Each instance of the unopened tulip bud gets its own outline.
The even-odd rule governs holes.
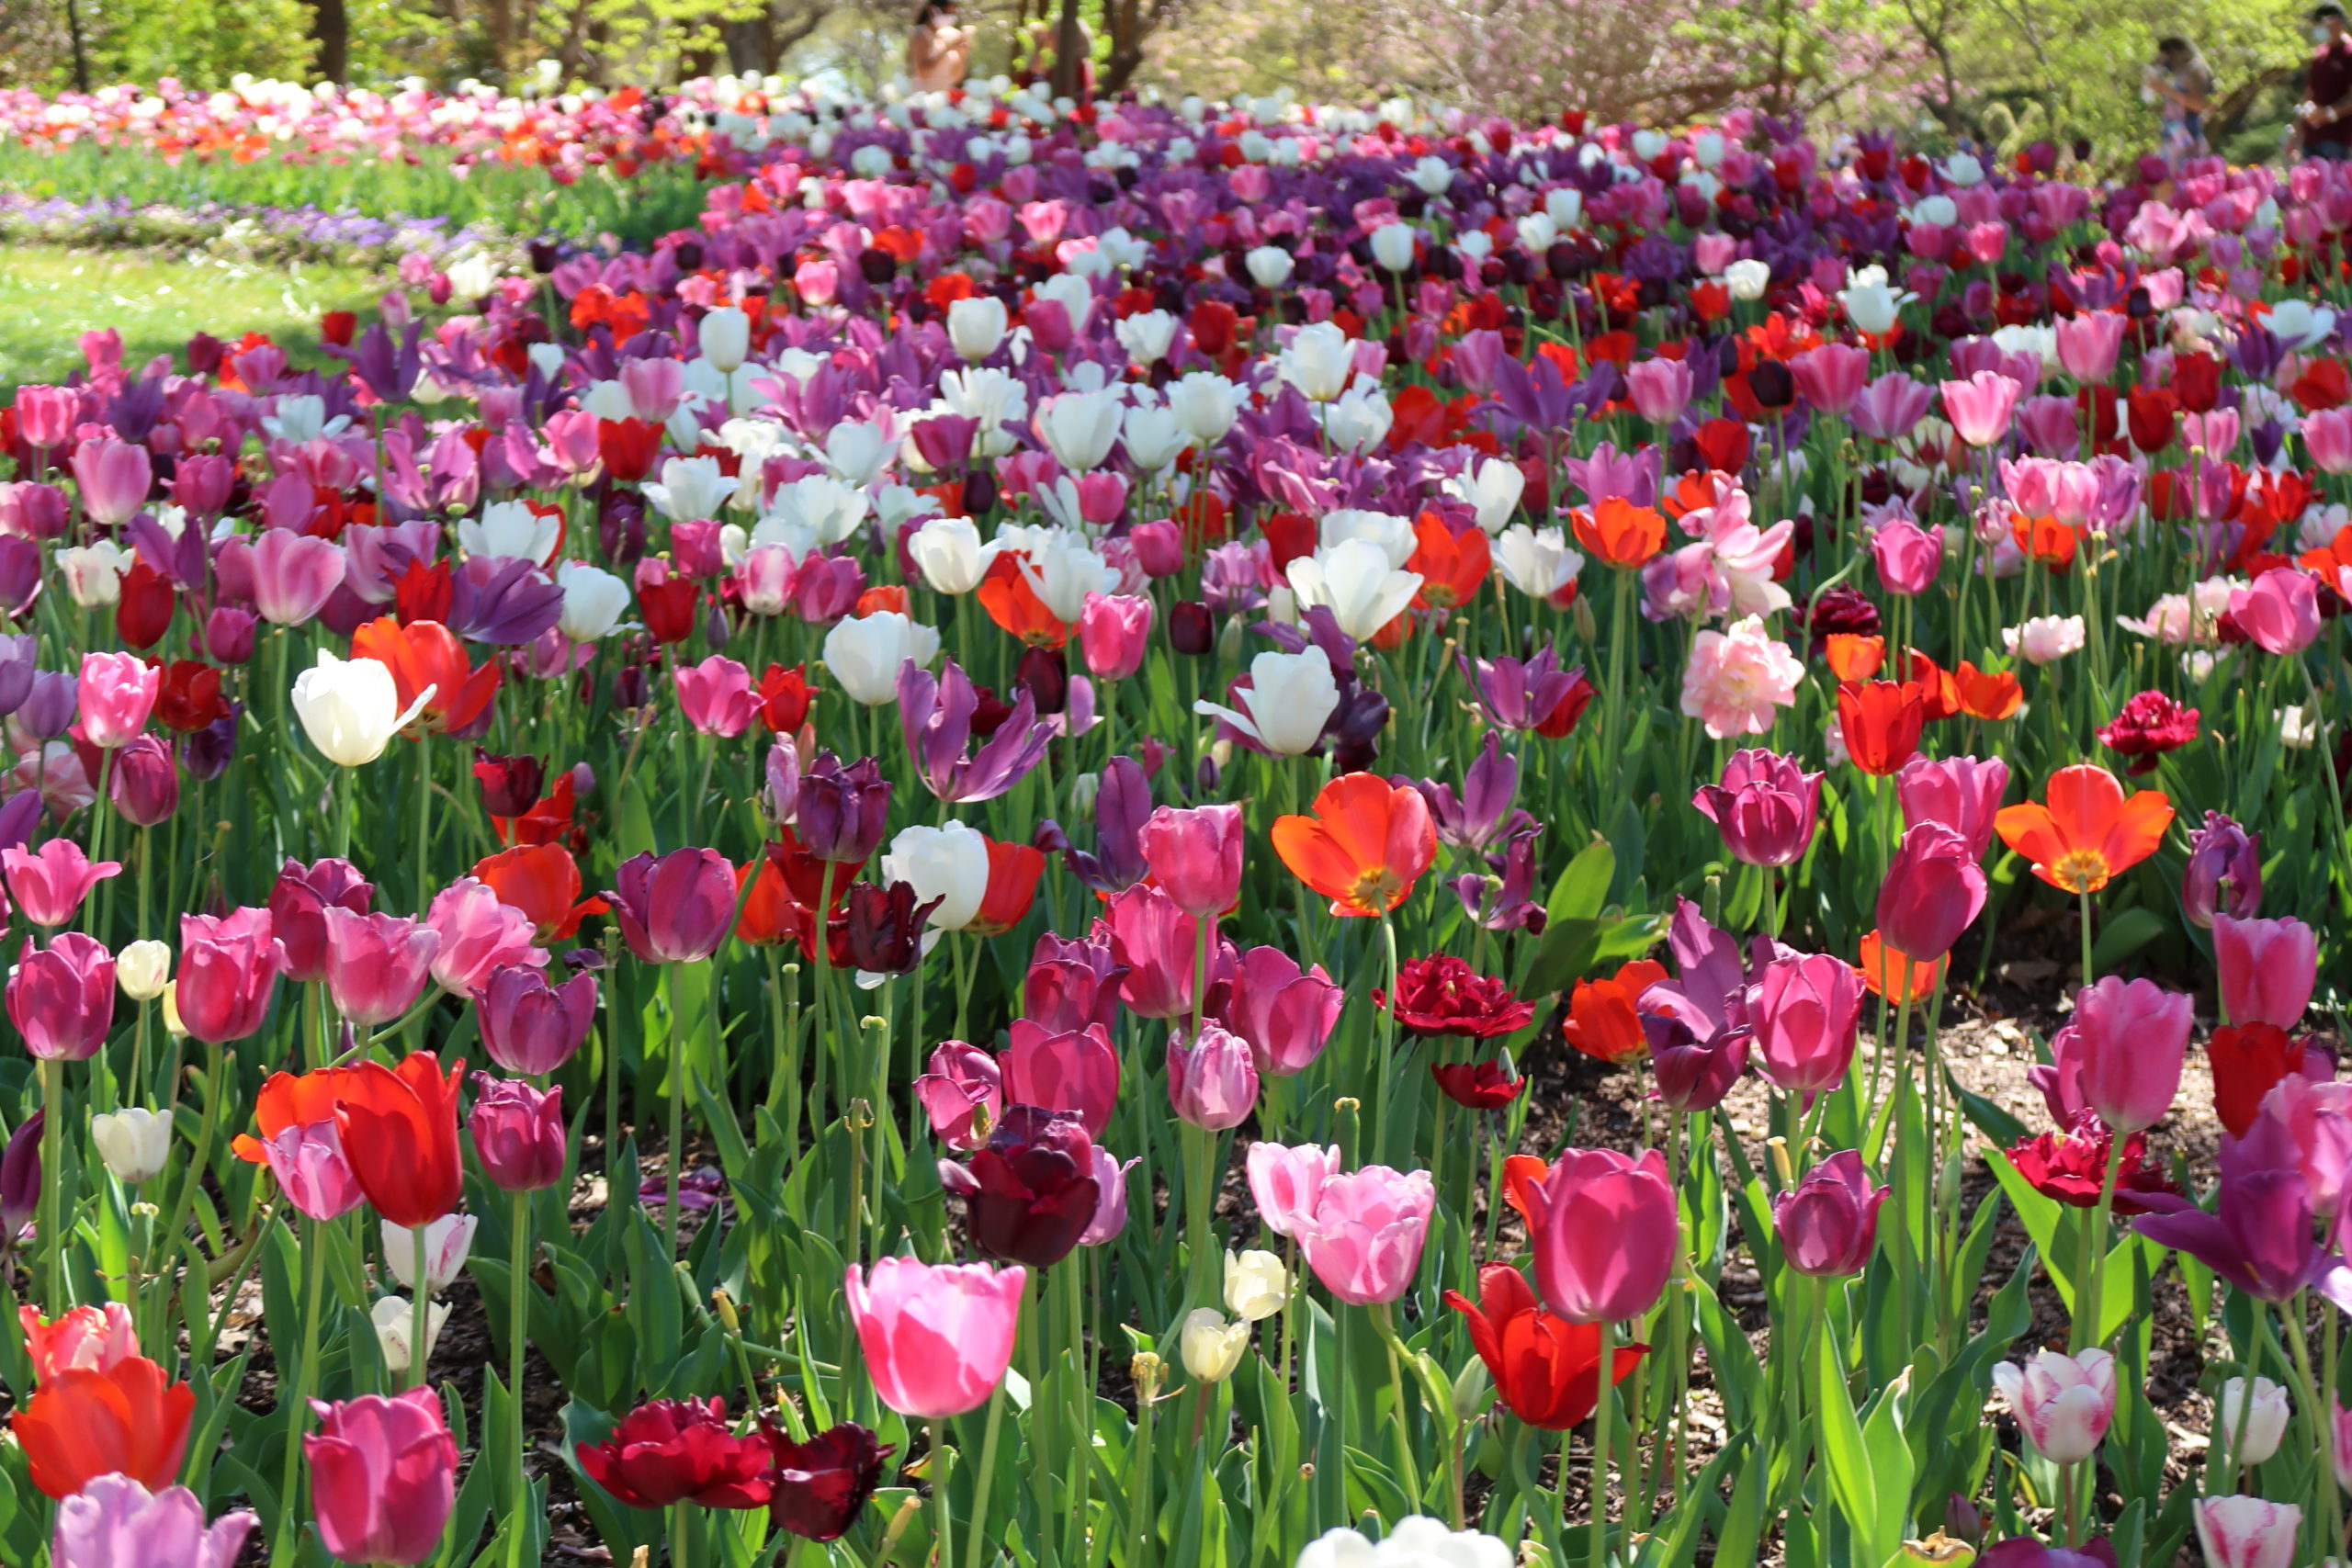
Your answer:
[[[396,1381],[406,1380],[411,1363],[411,1335],[413,1320],[413,1306],[409,1299],[395,1295],[380,1299],[370,1313],[387,1374]],[[428,1303],[426,1341],[425,1353],[428,1360],[450,1310],[446,1303]]]
[[[1181,1333],[1181,1350],[1184,1367],[1196,1380],[1208,1383],[1222,1382],[1235,1371],[1248,1346],[1250,1331],[1247,1322],[1227,1323],[1221,1313],[1204,1307],[1188,1314]]]
[[[464,1267],[478,1222],[471,1214],[449,1214],[425,1226],[424,1251],[428,1295],[444,1291]],[[396,1279],[405,1288],[415,1290],[416,1242],[413,1230],[385,1221],[382,1235],[385,1256]]]
[[[148,938],[127,944],[117,956],[117,981],[125,996],[133,1001],[146,1002],[164,994],[171,963],[171,951],[165,943]]]
[[[186,1038],[187,1031],[180,1014],[177,1003],[177,981],[165,983],[161,994],[163,1020],[167,1032],[176,1038]]]
[[[2220,1419],[2215,1436],[2215,1446],[2228,1445],[2236,1450],[2233,1457],[2243,1465],[2260,1464],[2271,1458],[2279,1449],[2291,1410],[2286,1388],[2267,1378],[2256,1378],[2251,1410],[2246,1409],[2244,1377],[2229,1378],[2222,1385]]]
[[[1153,1351],[1137,1352],[1131,1359],[1130,1374],[1139,1404],[1148,1404],[1157,1398],[1164,1375],[1164,1361]]]
[[[174,1125],[170,1114],[136,1107],[92,1117],[92,1137],[105,1164],[115,1178],[133,1187],[151,1179],[163,1169],[169,1153]]]
[[[1225,1301],[1231,1311],[1239,1318],[1250,1322],[1261,1321],[1281,1311],[1290,1292],[1290,1281],[1281,1258],[1267,1250],[1250,1249],[1237,1253],[1227,1252],[1225,1260]]]

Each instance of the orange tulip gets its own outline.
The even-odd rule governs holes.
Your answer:
[[[503,667],[491,660],[477,669],[470,666],[460,639],[438,621],[416,620],[403,626],[395,617],[383,616],[361,626],[353,635],[352,658],[374,660],[390,669],[403,710],[429,687],[434,690],[422,713],[428,732],[464,733],[483,717],[501,684]]]
[[[1572,990],[1569,1018],[1563,1031],[1566,1043],[1581,1053],[1610,1064],[1620,1064],[1647,1053],[1647,1041],[1639,1019],[1637,1004],[1642,992],[1668,975],[1663,964],[1652,960],[1637,959],[1622,965],[1613,976],[1577,981]]]
[[[1826,659],[1831,671],[1841,682],[1867,681],[1878,672],[1884,661],[1885,645],[1883,637],[1849,633],[1832,633],[1826,637]]]
[[[1505,1158],[1502,1181],[1504,1201],[1520,1213],[1522,1222],[1532,1224],[1532,1196],[1539,1193],[1549,1174],[1548,1163],[1537,1156],[1523,1155],[1511,1155]]]
[[[1611,497],[1601,500],[1591,508],[1589,517],[1583,510],[1570,513],[1575,536],[1586,550],[1608,564],[1627,568],[1639,567],[1659,552],[1665,541],[1665,519],[1655,508],[1636,507],[1623,498]]]
[[[987,884],[978,913],[965,930],[978,936],[994,936],[1010,930],[1025,918],[1035,901],[1037,886],[1046,863],[1043,852],[1027,843],[991,840],[988,842],[989,868]]]
[[[1474,524],[1458,536],[1433,513],[1422,513],[1416,525],[1417,546],[1406,567],[1424,579],[1413,604],[1424,609],[1449,609],[1471,601],[1485,582],[1492,568],[1490,547],[1485,532]]]
[[[1411,785],[1393,786],[1380,775],[1358,772],[1335,778],[1317,794],[1310,816],[1278,817],[1272,829],[1272,844],[1285,865],[1303,882],[1330,900],[1331,913],[1340,916],[1381,916],[1399,905],[1436,858],[1436,837],[1424,798]]]
[[[2143,791],[2127,797],[2115,775],[2096,764],[2076,764],[2052,773],[2045,790],[2047,804],[2031,801],[2002,808],[1995,817],[1996,830],[2008,847],[2031,862],[2034,874],[2051,886],[2079,895],[2100,890],[2115,876],[2150,856],[2159,845],[2176,812],[2163,791]]]
[[[518,846],[481,859],[473,866],[472,874],[491,888],[501,902],[526,914],[535,923],[540,941],[571,938],[584,915],[605,912],[609,907],[603,898],[582,898],[582,880],[576,862],[569,851],[557,843]]]
[[[2008,671],[1981,671],[1970,661],[1962,661],[1951,678],[1957,690],[1961,711],[1979,719],[2002,722],[2015,715],[2022,705],[2022,689],[2018,675]]]
[[[1928,722],[1943,720],[1961,711],[1956,682],[1951,673],[1941,669],[1932,658],[1915,648],[1908,650],[1909,682],[1918,686],[1921,692],[1924,719]]]
[[[255,1118],[260,1138],[240,1134],[232,1145],[239,1158],[254,1164],[266,1163],[263,1145],[290,1127],[303,1127],[334,1120],[335,1107],[348,1090],[356,1068],[329,1067],[298,1075],[279,1071],[266,1080],[255,1100]]]
[[[1925,696],[1917,682],[1841,682],[1838,691],[1837,703],[1841,739],[1853,763],[1866,773],[1883,776],[1896,773],[1916,752],[1926,715]]]
[[[96,1476],[118,1472],[158,1491],[174,1483],[187,1449],[195,1395],[186,1384],[170,1384],[164,1370],[152,1359],[132,1356],[103,1371],[74,1367],[42,1382],[10,1423],[27,1459],[32,1483],[51,1498],[77,1495]]]
[[[1861,940],[1859,967],[1866,988],[1897,1006],[1932,995],[1940,986],[1949,964],[1949,954],[1930,963],[1921,963],[1886,943],[1875,929]]]
[[[1019,551],[1001,554],[989,567],[975,594],[996,625],[1032,648],[1060,649],[1067,642],[1071,627],[1053,614],[1032,588]]]
[[[2029,517],[2019,513],[2012,513],[2012,536],[2021,553],[2053,573],[2064,573],[2071,570],[2079,544],[2077,531],[2051,515]]]

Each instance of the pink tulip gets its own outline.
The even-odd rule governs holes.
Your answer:
[[[892,1256],[876,1260],[869,1272],[853,1264],[845,1273],[845,1293],[869,1375],[882,1402],[902,1416],[934,1420],[962,1415],[984,1404],[1001,1381],[1010,1361],[1028,1271],[1023,1266],[927,1265],[910,1258]]]
[[[1936,759],[1917,756],[1896,774],[1896,793],[1906,829],[1927,822],[1941,823],[1962,838],[1972,860],[1981,861],[1991,842],[1995,819],[2010,778],[2008,766],[1999,759],[1981,760],[1972,757]]]
[[[1154,601],[1144,595],[1107,595],[1091,592],[1087,596],[1077,625],[1080,648],[1088,670],[1100,680],[1124,680],[1137,672],[1148,651],[1154,617]]]
[[[1246,834],[1240,807],[1222,804],[1186,808],[1159,807],[1145,822],[1140,838],[1144,857],[1159,889],[1186,915],[1213,920],[1236,904],[1241,881]]]
[[[2112,374],[2129,321],[2123,314],[2105,311],[2084,311],[2057,321],[2055,331],[2058,357],[2067,375],[2081,384],[2103,383]]]
[[[435,896],[427,911],[426,923],[438,937],[438,947],[431,953],[430,976],[448,994],[461,998],[485,987],[497,970],[514,965],[545,968],[548,954],[535,945],[536,928],[529,915],[502,901],[489,886],[471,876],[461,877]]]
[[[1856,1048],[1862,989],[1853,966],[1827,954],[1797,954],[1773,960],[1763,967],[1748,1004],[1758,1070],[1783,1091],[1809,1096],[1833,1088],[1844,1078]]]
[[[1137,1017],[1151,1019],[1187,1017],[1193,1012],[1199,922],[1179,908],[1169,894],[1151,883],[1138,883],[1109,899],[1101,925],[1108,928],[1114,959],[1127,969],[1120,982],[1120,999]],[[1212,942],[1208,976],[1213,986],[1221,975],[1220,944]]]
[[[153,485],[153,468],[149,453],[143,446],[103,438],[85,442],[75,448],[70,465],[79,490],[84,511],[95,522],[115,529],[130,521],[145,503]]]
[[[781,545],[760,545],[749,549],[738,571],[737,581],[745,610],[753,615],[771,617],[782,615],[792,602],[797,562],[789,548]]]
[[[119,1472],[93,1477],[79,1493],[60,1501],[51,1547],[50,1568],[232,1568],[258,1518],[250,1509],[232,1510],[208,1525],[203,1503],[193,1491],[175,1484],[153,1493],[140,1481]]]
[[[731,739],[743,733],[751,726],[756,709],[750,672],[741,663],[715,653],[696,665],[679,665],[673,676],[681,712],[695,732]]]
[[[650,963],[695,962],[709,957],[725,939],[735,917],[736,882],[732,864],[716,850],[686,848],[658,856],[645,852],[620,864],[616,874],[617,888],[605,893],[629,947],[639,960]]]
[[[1297,1237],[1311,1222],[1323,1184],[1342,1168],[1338,1146],[1296,1145],[1289,1147],[1262,1140],[1250,1145],[1245,1163],[1249,1184],[1262,1224],[1276,1235]]]
[[[121,866],[116,862],[91,863],[80,844],[69,839],[51,839],[33,851],[12,847],[0,851],[0,867],[4,867],[8,888],[17,907],[31,924],[52,930],[72,923],[96,883],[119,875]]]
[[[2211,931],[2223,1010],[2232,1024],[2267,1023],[2290,1031],[2301,1021],[2315,985],[2316,942],[2313,929],[2292,918],[2242,919],[2217,913]]]
[[[176,1003],[184,1025],[190,1036],[209,1043],[228,1043],[256,1033],[266,1019],[284,958],[267,909],[243,907],[223,916],[185,915],[181,916],[181,953],[176,975]]]
[[[965,1042],[950,1040],[935,1047],[928,1062],[928,1070],[915,1080],[912,1093],[924,1110],[935,1135],[949,1147],[967,1153],[981,1147],[1001,1115],[1003,1102],[1002,1072],[998,1058]],[[1013,1024],[1016,1032],[1024,1020]]]
[[[2309,1190],[2313,1212],[2324,1223],[2340,1213],[2352,1176],[2352,1084],[2305,1076],[2313,1070],[2331,1074],[2335,1068],[2319,1051],[2306,1053],[2303,1071],[2288,1072],[2265,1096],[2259,1109],[2260,1116],[2282,1128],[2294,1149],[2296,1163]]]
[[[1213,1021],[1204,1021],[1197,1040],[1188,1044],[1182,1033],[1171,1033],[1166,1057],[1169,1097],[1178,1118],[1189,1124],[1212,1131],[1227,1130],[1248,1118],[1257,1100],[1260,1082],[1248,1043]]]
[[[90,743],[105,750],[121,746],[141,732],[153,711],[160,690],[160,671],[131,653],[91,652],[83,656],[76,685],[76,696],[83,734]]]
[[[1296,1229],[1307,1262],[1326,1288],[1341,1303],[1361,1305],[1395,1302],[1409,1287],[1420,1258],[1434,1202],[1432,1179],[1427,1171],[1402,1173],[1383,1165],[1328,1175],[1317,1191],[1313,1213]]]
[[[1693,378],[1690,367],[1679,360],[1653,358],[1631,364],[1624,372],[1629,398],[1640,416],[1658,425],[1671,424],[1688,405],[1692,395]]]
[[[1961,833],[1932,820],[1905,830],[1876,901],[1876,920],[1883,941],[1918,963],[1931,963],[1947,955],[1954,942],[1981,912],[1988,892],[1984,874]]]
[[[116,963],[106,946],[77,931],[54,936],[45,950],[26,942],[6,984],[6,1009],[33,1057],[42,1060],[87,1060],[102,1047],[112,1021]]]
[[[2190,998],[2166,991],[2151,981],[2109,976],[2077,993],[2075,1018],[2075,1057],[2078,1065],[2078,1090],[2083,1101],[2116,1136],[2124,1136],[2155,1124],[2169,1110],[2177,1090],[2192,1019]]]
[[[128,1305],[110,1302],[103,1307],[86,1304],[69,1309],[53,1321],[44,1322],[35,1306],[22,1305],[17,1311],[32,1371],[44,1381],[69,1370],[109,1371],[123,1360],[141,1354],[135,1325]]]
[[[2109,1352],[2093,1347],[2071,1357],[2045,1348],[2023,1363],[1997,1362],[1991,1374],[2035,1450],[2055,1463],[2078,1463],[2095,1453],[2113,1416],[2117,1388],[2113,1358]]]
[[[328,858],[306,867],[295,860],[287,860],[266,899],[274,932],[284,947],[286,977],[303,984],[325,978],[326,940],[323,909],[335,907],[360,913],[368,912],[374,888],[348,861]]]
[[[283,528],[265,528],[250,551],[254,605],[263,618],[277,626],[302,625],[315,617],[345,579],[345,564],[343,551],[330,541]]]
[[[1947,416],[1962,440],[1971,446],[1989,446],[2007,434],[2022,389],[2018,381],[1990,370],[1979,370],[1966,380],[1945,380],[1939,386]]]
[[[2200,1498],[2191,1505],[2197,1533],[2209,1568],[2293,1568],[2303,1510],[2297,1505],[2273,1502],[2250,1495],[2234,1494]]]
[[[2346,1492],[2352,1492],[2352,1411],[2347,1411],[2341,1404],[2331,1401],[2331,1463],[2336,1483]]]
[[[348,1563],[417,1565],[435,1556],[454,1504],[458,1448],[445,1423],[439,1393],[426,1386],[395,1396],[366,1395],[335,1404],[313,1401],[322,1429],[303,1438],[320,1539],[332,1555]]]
[[[467,1122],[483,1175],[492,1186],[509,1193],[538,1190],[554,1185],[562,1179],[566,1164],[566,1129],[562,1112],[560,1086],[543,1091],[520,1079],[502,1080],[477,1072],[473,1079],[480,1094]]]
[[[1942,563],[1943,546],[1940,533],[1928,531],[1906,520],[1897,519],[1883,525],[1871,537],[1871,548],[1881,583],[1889,593],[1904,597],[1915,597],[1933,586]]]
[[[2323,625],[2317,600],[2318,581],[2310,574],[2289,567],[2264,572],[2249,587],[2232,591],[2228,613],[2231,622],[2255,644],[2273,655],[2285,656],[2300,653],[2315,640]]]
[[[1844,416],[1862,396],[1870,368],[1870,354],[1860,346],[1839,344],[1827,344],[1793,356],[1787,362],[1801,394],[1816,410],[1834,416]]]
[[[335,1122],[331,1119],[305,1125],[289,1125],[272,1139],[255,1140],[284,1196],[312,1221],[332,1221],[355,1209],[366,1197],[344,1156]]]
[[[1319,964],[1304,971],[1295,958],[1272,946],[1259,946],[1242,955],[1225,1010],[1225,1024],[1249,1043],[1256,1068],[1261,1076],[1290,1077],[1301,1072],[1319,1056],[1335,1026],[1345,1001],[1344,993]]]
[[[440,933],[416,919],[385,914],[356,914],[339,908],[329,908],[323,915],[327,938],[325,976],[329,995],[338,1013],[356,1029],[373,1029],[397,1020],[414,1004],[429,977],[429,966],[441,943]]]
[[[1136,563],[1148,578],[1157,581],[1176,575],[1184,568],[1185,553],[1182,531],[1172,520],[1162,518],[1136,525],[1130,530],[1127,538],[1135,552]]]
[[[1119,1059],[1105,1026],[1095,1022],[1082,1031],[1054,1032],[1029,1020],[1016,1020],[1011,1024],[1008,1046],[997,1060],[1004,1101],[1065,1112],[1077,1118],[1091,1138],[1101,1138],[1115,1106],[1120,1079]]]
[[[1679,1248],[1677,1202],[1658,1150],[1649,1149],[1637,1159],[1613,1151],[1569,1149],[1556,1160],[1542,1184],[1530,1192],[1532,1241],[1538,1290],[1546,1307],[1572,1323],[1596,1323],[1631,1318],[1647,1312],[1664,1292]]]
[[[13,405],[18,420],[18,433],[27,445],[40,449],[62,446],[74,433],[81,393],[74,388],[40,385],[18,387]]]
[[[2301,430],[2312,462],[2325,472],[2341,475],[2352,471],[2352,409],[2338,408],[2311,411],[2303,416]]]

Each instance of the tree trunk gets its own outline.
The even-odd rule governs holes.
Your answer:
[[[76,92],[85,95],[90,92],[90,81],[83,31],[76,0],[66,0],[65,8],[70,38]]]
[[[348,16],[345,0],[313,0],[313,37],[317,46],[315,73],[318,79],[341,85],[345,82],[348,73]]]
[[[1056,39],[1051,85],[1055,97],[1078,98],[1082,80],[1081,70],[1085,50],[1079,9],[1079,0],[1062,0],[1061,14]]]

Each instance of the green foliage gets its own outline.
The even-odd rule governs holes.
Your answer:
[[[307,78],[312,52],[310,7],[300,0],[112,0],[104,9],[92,61],[93,72],[102,78],[147,82],[171,75],[193,86],[219,88],[239,73],[300,80]]]

